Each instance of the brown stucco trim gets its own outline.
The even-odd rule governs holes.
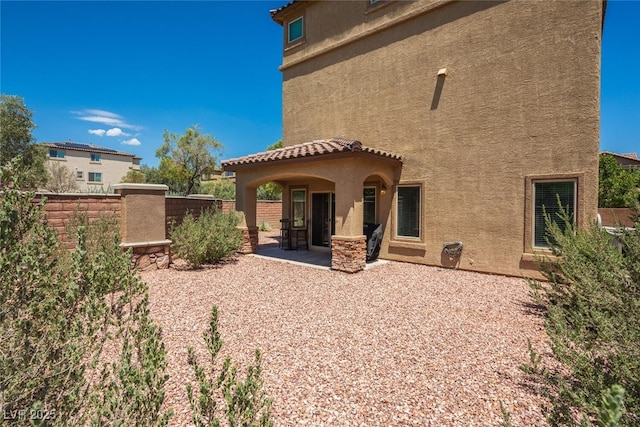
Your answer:
[[[387,30],[404,22],[435,10],[449,3],[454,2],[458,0],[435,0],[422,7],[411,11],[399,17],[364,31],[356,35],[342,40],[330,46],[323,48],[297,59],[282,64],[279,68],[280,72],[297,65],[345,46],[349,45],[380,32]]]
[[[399,1],[397,0],[379,0],[374,3],[371,2],[371,0],[363,0],[367,2],[366,11],[365,9],[365,14],[367,14],[375,12],[394,2]]]
[[[586,216],[584,194],[585,194],[584,179],[584,173],[572,173],[568,174],[557,174],[531,175],[525,177],[525,200],[523,250],[523,260],[526,261],[533,259],[534,253],[545,253],[550,251],[542,248],[533,248],[534,211],[533,186],[534,182],[546,181],[550,182],[572,180],[576,182],[576,191],[575,222],[578,227],[582,227],[586,225],[585,220]]]

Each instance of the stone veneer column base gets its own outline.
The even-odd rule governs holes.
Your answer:
[[[121,247],[126,250],[130,248],[132,249],[131,260],[131,269],[142,271],[170,268],[171,260],[170,248],[171,240],[165,240],[165,241],[138,243],[122,243]]]
[[[239,227],[240,231],[241,231],[243,240],[241,248],[239,252],[243,254],[256,253],[258,249],[258,227],[251,227],[247,228],[243,227]]]
[[[331,257],[332,269],[350,273],[353,273],[364,270],[366,263],[366,236],[362,235],[358,236],[332,236],[331,241]]]

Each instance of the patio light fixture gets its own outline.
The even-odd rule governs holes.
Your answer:
[[[385,184],[382,184],[380,189],[380,193],[383,197],[385,195],[387,190]]]

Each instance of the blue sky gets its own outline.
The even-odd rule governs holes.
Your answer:
[[[237,157],[260,151],[281,138],[282,113],[281,92],[282,28],[270,19],[269,10],[283,6],[288,0],[163,2],[140,1],[42,2],[2,0],[0,4],[0,92],[23,97],[37,127],[33,134],[38,142],[69,141],[91,143],[140,155],[143,164],[156,165],[155,151],[161,143],[164,129],[180,134],[195,124],[224,144],[222,158]],[[601,149],[622,153],[640,151],[640,1],[608,1],[603,41],[601,115]]]

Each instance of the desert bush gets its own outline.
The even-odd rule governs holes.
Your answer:
[[[221,426],[221,417],[226,417],[229,426],[258,427],[265,427],[273,425],[270,412],[272,401],[267,396],[262,378],[261,357],[260,351],[256,349],[255,354],[255,365],[249,366],[244,380],[238,380],[238,370],[229,357],[225,358],[220,368],[216,369],[218,356],[223,343],[218,328],[218,314],[217,307],[213,306],[210,318],[209,329],[202,334],[207,346],[209,359],[206,368],[197,361],[193,348],[188,347],[188,362],[192,366],[198,382],[197,392],[188,384],[187,393],[191,409],[193,422],[197,427],[206,426]]]
[[[118,227],[110,219],[104,218],[90,225],[85,216],[78,215],[72,222],[78,247],[72,253],[62,248],[53,229],[48,227],[43,202],[34,204],[34,193],[17,191],[22,174],[15,163],[1,168],[0,178],[0,364],[0,404],[4,421],[17,421],[21,424],[45,425],[167,425],[170,413],[160,414],[160,408],[164,400],[164,390],[166,361],[159,328],[152,322],[147,307],[146,286],[129,268],[131,256],[119,247]],[[114,358],[107,355],[107,349],[114,349]],[[102,236],[98,240],[89,236]]]
[[[258,227],[259,231],[271,231],[271,227],[268,221],[263,220]]]
[[[531,362],[522,368],[544,383],[544,390],[552,406],[544,409],[551,425],[588,425],[596,419],[599,425],[640,425],[640,223],[636,223],[635,230],[620,230],[621,252],[615,245],[612,237],[594,224],[587,228],[578,229],[564,216],[564,230],[548,219],[547,224],[551,234],[552,257],[543,257],[540,262],[541,270],[549,282],[530,281],[533,298],[545,308],[545,324],[554,356],[568,370],[568,374],[544,368],[540,356],[531,348]]]
[[[175,253],[192,267],[197,268],[204,264],[214,264],[233,254],[242,246],[242,236],[237,227],[240,222],[239,216],[234,212],[225,213],[215,208],[211,208],[202,211],[197,220],[189,211],[185,216],[181,224],[176,226],[174,222],[171,227],[170,233]]]

